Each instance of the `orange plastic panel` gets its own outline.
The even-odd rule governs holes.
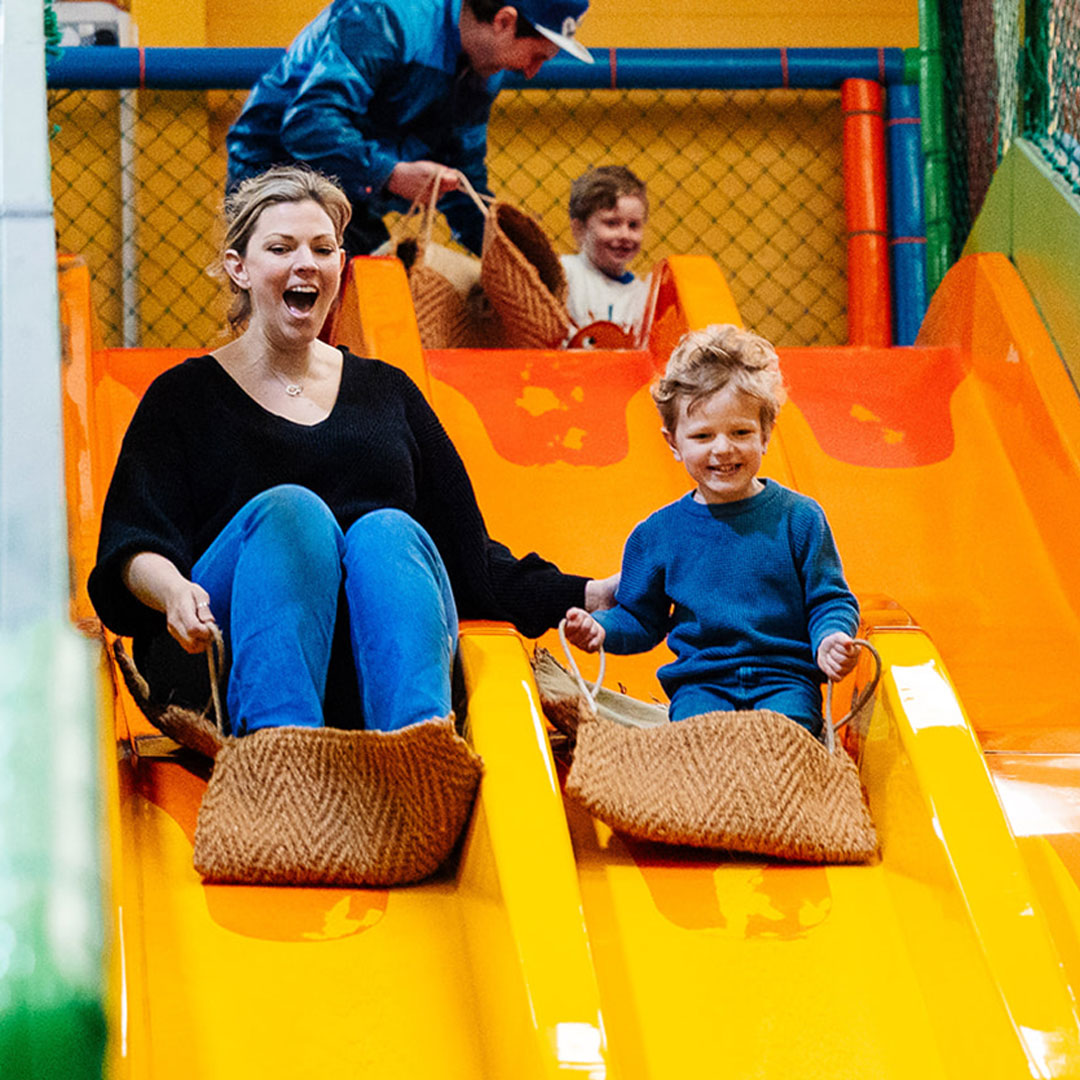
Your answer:
[[[404,266],[396,257],[361,256],[350,261],[339,306],[334,315],[329,335],[332,343],[345,345],[355,354],[388,359],[407,373],[427,396],[430,390],[412,299]]]

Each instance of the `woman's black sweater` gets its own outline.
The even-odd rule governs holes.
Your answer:
[[[339,397],[327,419],[307,427],[267,411],[251,398],[210,355],[194,357],[160,375],[146,391],[126,434],[105,503],[96,565],[89,578],[89,595],[103,623],[118,634],[147,638],[165,633],[164,616],[139,602],[120,577],[127,559],[140,551],[159,552],[189,578],[194,564],[234,515],[256,494],[283,483],[307,487],[327,503],[343,530],[372,509],[397,507],[425,527],[444,559],[461,617],[509,620],[526,636],[536,636],[558,623],[568,607],[583,605],[585,577],[566,575],[534,553],[519,559],[489,538],[465,467],[444,429],[416,385],[399,368],[344,351]]]

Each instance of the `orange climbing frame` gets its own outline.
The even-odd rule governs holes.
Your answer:
[[[849,79],[842,84],[844,186],[848,251],[848,342],[852,345],[883,347],[892,343],[884,136],[883,91],[881,84],[869,80]]]

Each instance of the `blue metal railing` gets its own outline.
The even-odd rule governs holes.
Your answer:
[[[771,49],[592,49],[593,66],[562,55],[548,62],[531,82],[512,72],[505,77],[504,88],[573,89],[836,89],[845,78],[867,78],[894,85],[904,80],[904,51],[898,48]],[[47,84],[52,88],[89,89],[120,89],[144,87],[160,89],[247,89],[282,56],[284,50],[273,48],[130,48],[111,46],[68,48],[50,67]]]

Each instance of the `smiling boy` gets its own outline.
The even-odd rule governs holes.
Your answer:
[[[640,325],[649,290],[649,278],[639,280],[627,267],[640,253],[648,211],[645,184],[625,166],[599,166],[578,177],[571,186],[569,211],[572,234],[579,250],[577,254],[561,256],[569,287],[567,306],[571,320],[579,329],[599,321],[614,323],[630,334]]]
[[[653,394],[668,445],[696,485],[694,490],[637,525],[626,544],[615,608],[590,615],[578,608],[567,611],[566,637],[580,648],[595,652],[602,644],[613,654],[645,652],[666,639],[676,658],[657,672],[670,699],[669,716],[673,721],[713,711],[769,709],[793,719],[815,735],[821,732],[821,684],[823,676],[837,681],[855,667],[859,608],[845,581],[840,560],[824,511],[814,500],[758,475],[784,394],[777,353],[765,339],[731,325],[716,325],[683,336]]]

